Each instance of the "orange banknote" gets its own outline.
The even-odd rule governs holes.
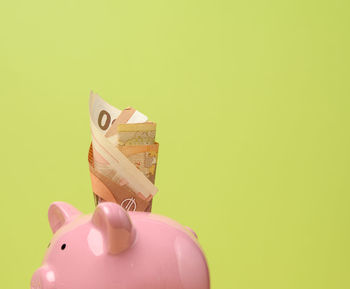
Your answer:
[[[89,159],[90,173],[96,204],[102,201],[110,201],[118,203],[127,210],[136,211],[150,211],[153,197],[156,193],[158,189],[154,186],[159,144],[155,142],[156,123],[151,122],[147,122],[147,117],[133,108],[128,108],[124,110],[120,110],[110,105],[96,94],[92,92],[90,96],[90,121],[92,137],[92,141],[89,152]]]

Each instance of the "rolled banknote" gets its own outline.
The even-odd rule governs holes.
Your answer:
[[[92,142],[89,151],[89,163],[91,180],[96,204],[102,201],[110,201],[118,203],[127,210],[140,211],[151,211],[152,199],[158,190],[154,185],[159,143],[155,143],[155,136],[156,124],[152,122],[147,122],[148,118],[138,111],[132,108],[128,108],[120,110],[110,105],[95,93],[91,92],[90,97],[90,122],[92,138]]]

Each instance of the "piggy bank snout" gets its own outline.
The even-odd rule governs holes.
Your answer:
[[[55,275],[53,271],[47,266],[43,266],[36,270],[32,277],[31,284],[31,289],[55,289]]]

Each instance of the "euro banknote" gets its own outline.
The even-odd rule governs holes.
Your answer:
[[[121,110],[110,105],[95,93],[91,92],[90,97],[90,123],[92,138],[92,142],[89,153],[90,174],[94,193],[99,200],[114,201],[120,204],[127,210],[150,210],[151,200],[158,190],[154,185],[155,172],[158,152],[158,145],[155,141],[155,123],[147,122],[148,117],[131,107]]]

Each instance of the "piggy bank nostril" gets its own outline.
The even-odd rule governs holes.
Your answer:
[[[31,289],[42,289],[40,285],[40,283],[36,283],[38,284],[33,284],[31,285]]]
[[[34,275],[31,281],[31,289],[43,289],[41,288],[40,279],[38,275]]]

